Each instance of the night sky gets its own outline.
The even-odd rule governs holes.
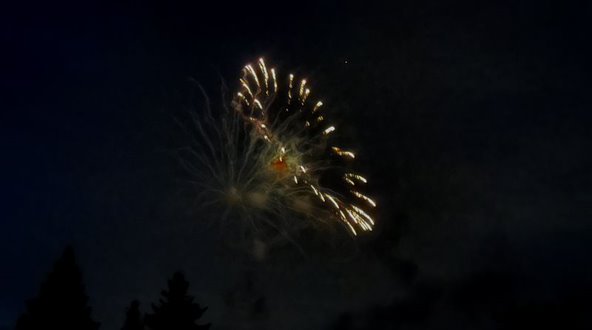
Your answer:
[[[488,329],[533,322],[592,327],[589,315],[592,290],[592,229],[591,48],[592,6],[586,2],[503,1],[484,6],[474,1],[405,1],[375,4],[365,1],[243,3],[141,4],[40,3],[4,4],[0,10],[0,141],[1,155],[0,272],[0,329],[11,328],[66,245],[74,245],[95,319],[107,330],[120,329],[128,302],[139,298],[146,313],[174,271],[183,270],[191,283],[191,292],[208,310],[202,319],[222,329],[325,329],[341,321],[362,327],[370,321],[383,319],[394,328],[431,329]],[[259,260],[230,242],[232,227],[222,227],[190,201],[174,150],[190,142],[181,139],[174,119],[189,109],[199,113],[204,106],[197,82],[216,103],[223,83],[235,89],[241,66],[262,56],[285,73],[291,70],[307,76],[330,110],[338,127],[355,148],[379,205],[377,230],[355,241],[342,232],[306,237],[301,251],[289,243],[270,250],[267,259]],[[264,296],[268,306],[264,318],[246,322],[227,308],[227,296]]]

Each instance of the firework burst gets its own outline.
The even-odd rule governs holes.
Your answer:
[[[375,202],[365,194],[366,179],[351,169],[356,157],[355,153],[347,148],[332,143],[336,128],[328,122],[323,110],[323,102],[312,98],[310,86],[306,79],[297,80],[293,74],[281,78],[275,68],[268,68],[264,60],[260,58],[256,64],[249,64],[244,67],[239,81],[239,87],[231,102],[219,116],[214,115],[208,106],[203,116],[195,121],[199,138],[191,152],[192,159],[184,162],[193,171],[201,205],[217,205],[223,210],[223,220],[229,217],[248,222],[258,229],[262,223],[283,233],[288,228],[303,228],[318,223],[342,223],[353,236],[362,231],[371,231],[374,225],[371,209],[376,206]]]

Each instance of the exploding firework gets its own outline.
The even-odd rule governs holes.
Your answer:
[[[185,163],[195,176],[193,182],[198,186],[200,205],[205,206],[212,205],[223,211],[221,219],[251,223],[254,230],[264,226],[284,233],[320,223],[341,223],[355,236],[360,231],[371,231],[374,225],[371,209],[377,205],[364,191],[367,183],[366,178],[352,170],[356,156],[353,151],[332,143],[336,128],[330,124],[323,110],[323,102],[312,98],[311,90],[306,79],[297,80],[293,74],[281,78],[275,68],[268,68],[262,58],[254,65],[248,64],[243,69],[239,81],[240,85],[231,102],[216,116],[208,105],[204,115],[195,120],[198,136],[196,143]]]

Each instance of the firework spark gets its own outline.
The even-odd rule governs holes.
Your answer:
[[[200,137],[199,147],[193,153],[198,162],[191,167],[197,169],[196,181],[204,197],[214,204],[226,204],[226,213],[237,210],[254,225],[260,219],[276,228],[281,227],[280,222],[290,219],[301,224],[330,221],[342,223],[354,236],[360,231],[371,231],[375,222],[370,214],[376,203],[363,192],[367,181],[363,176],[350,170],[356,157],[353,151],[330,143],[337,127],[327,122],[323,102],[312,98],[310,84],[306,79],[298,79],[291,73],[283,81],[276,68],[269,68],[261,57],[256,64],[247,64],[242,70],[238,91],[234,94],[233,101],[218,122],[209,110],[206,116],[196,123]]]

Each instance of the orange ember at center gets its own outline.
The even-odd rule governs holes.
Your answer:
[[[277,158],[279,159],[274,160],[271,164],[272,169],[279,173],[284,173],[288,170],[288,166],[286,162],[281,158]]]

